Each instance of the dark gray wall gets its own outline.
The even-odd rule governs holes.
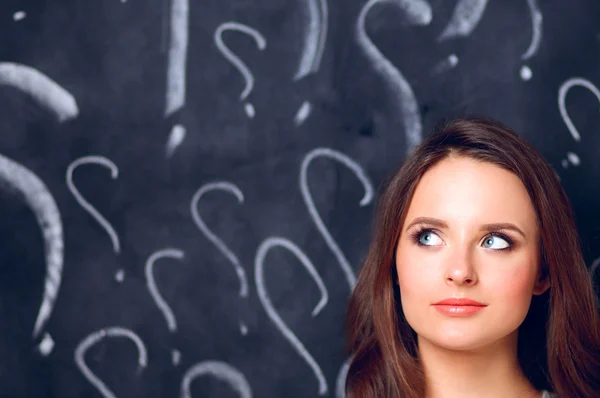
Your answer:
[[[5,0],[0,3],[0,154],[0,392],[0,397],[105,397],[99,382],[119,397],[163,397],[188,396],[223,397],[284,397],[336,396],[336,382],[343,373],[343,313],[354,275],[366,251],[376,187],[441,118],[469,114],[492,115],[515,129],[540,150],[556,170],[574,206],[587,265],[591,269],[599,255],[600,142],[600,4],[597,0],[565,1],[408,0],[386,1],[313,0],[209,1],[159,0],[29,1]]]

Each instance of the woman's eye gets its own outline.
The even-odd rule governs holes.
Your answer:
[[[439,240],[440,240],[438,236],[434,233],[430,231],[425,231],[419,235],[419,237],[418,241],[420,244],[430,246],[436,244],[429,244],[433,241],[435,241],[435,237]]]
[[[484,241],[484,245],[487,244],[493,245],[495,243],[501,245],[498,247],[488,247],[490,248],[499,250],[508,248],[510,245],[507,241],[507,240],[497,235],[489,235]]]
[[[510,240],[498,234],[492,233],[486,237],[483,243],[483,246],[494,250],[506,250],[510,249],[512,244]],[[436,233],[430,230],[426,230],[419,233],[419,232],[413,235],[415,240],[418,245],[423,246],[434,246],[439,245],[442,241]]]

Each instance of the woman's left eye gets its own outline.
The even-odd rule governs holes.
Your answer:
[[[486,236],[483,242],[484,247],[489,248],[495,250],[511,250],[513,243],[511,239],[499,233],[493,232]],[[432,244],[432,237],[437,237],[435,238],[440,239],[438,235],[431,229],[426,228],[418,231],[412,234],[412,238],[417,245],[426,247],[429,246],[436,246],[436,244]],[[425,237],[425,242],[421,241]]]
[[[496,234],[492,234],[487,237],[486,237],[484,241],[484,245],[488,243],[492,245],[495,243],[500,242],[500,247],[488,247],[491,248],[500,250],[509,248],[510,247],[510,243],[507,239],[500,235]]]

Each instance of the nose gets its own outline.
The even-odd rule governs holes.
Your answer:
[[[456,249],[447,260],[448,264],[445,270],[445,279],[448,284],[463,285],[463,284],[470,285],[477,283],[477,277],[475,268],[472,260],[471,255],[467,249]]]

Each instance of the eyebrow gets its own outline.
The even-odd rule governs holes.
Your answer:
[[[525,238],[524,232],[515,225],[511,223],[502,222],[500,223],[494,223],[484,224],[480,226],[480,231],[490,232],[496,230],[512,230],[520,234]],[[406,230],[410,229],[413,225],[420,224],[426,224],[434,226],[440,228],[448,228],[448,224],[442,220],[430,217],[417,217],[409,224]]]

